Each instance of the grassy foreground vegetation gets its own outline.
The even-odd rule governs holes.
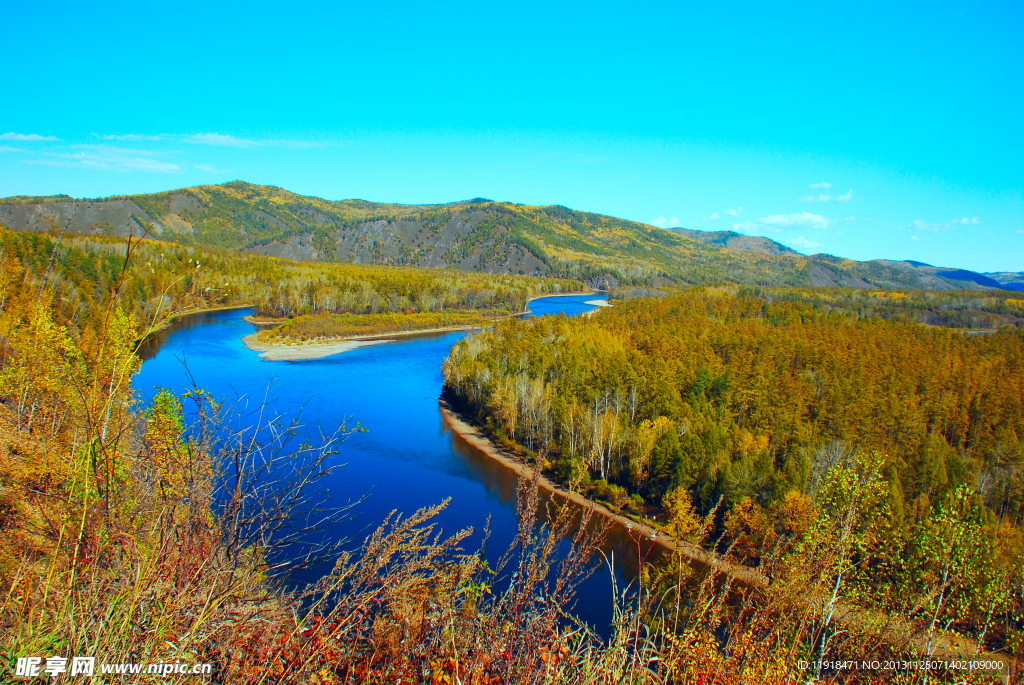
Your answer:
[[[496,442],[533,460],[559,482],[685,537],[706,520],[713,549],[739,557],[783,585],[803,576],[795,570],[820,542],[823,524],[840,536],[831,575],[803,581],[833,586],[847,607],[903,633],[927,636],[921,649],[934,649],[936,636],[944,631],[974,640],[979,648],[1015,652],[1024,647],[1021,629],[1024,480],[1024,329],[1008,327],[988,336],[865,315],[864,305],[873,302],[892,319],[906,319],[915,295],[861,293],[859,306],[838,292],[692,289],[666,297],[622,301],[589,317],[506,321],[457,343],[444,365],[445,388],[453,403],[490,432]],[[1008,313],[1017,303],[999,297],[995,306]],[[828,615],[827,602],[808,608]]]

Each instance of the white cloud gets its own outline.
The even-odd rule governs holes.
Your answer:
[[[112,134],[110,135],[103,135],[101,139],[116,141],[159,141],[163,140],[163,136],[157,135],[129,134]]]
[[[241,139],[234,136],[216,133],[203,133],[184,137],[184,142],[221,147],[249,148],[257,145],[256,141]]]
[[[54,136],[43,136],[36,134],[24,134],[12,132],[0,134],[0,140],[9,140],[21,142],[49,142],[56,141],[59,139]]]
[[[908,230],[920,233],[931,233],[955,230],[960,226],[965,225],[977,225],[983,222],[977,217],[965,217],[958,219],[954,219],[945,223],[933,223],[920,220],[916,220],[907,226],[895,228],[894,230]]]
[[[1022,235],[1024,235],[1024,230],[1019,230],[1018,229],[1017,234]]]
[[[779,229],[773,228],[769,228],[754,222],[742,222],[740,223],[734,223],[732,226],[734,231],[751,231],[759,229],[772,231],[773,232],[779,232]]]
[[[803,248],[809,250],[815,249],[821,247],[823,244],[809,240],[802,236],[799,236],[786,242],[792,246]]]
[[[815,183],[810,184],[809,188],[817,190],[822,189],[827,190],[832,187],[832,183],[828,182],[821,182]]]
[[[742,206],[736,206],[738,207],[723,210],[722,214],[737,218],[742,212]],[[720,218],[720,214],[716,212],[706,218],[701,220],[702,223],[711,223]]]
[[[844,218],[844,221],[849,222],[855,221],[857,217],[851,216]]]
[[[211,165],[203,164],[193,164],[193,167],[199,170],[209,173],[226,173],[228,170],[217,168]]]
[[[816,202],[814,201],[827,202],[833,198],[829,195],[821,194],[817,196],[811,195],[805,196],[797,199],[802,202]]]
[[[182,137],[182,140],[188,143],[220,147],[251,148],[266,146],[281,146],[288,147],[293,149],[319,147],[320,143],[307,141],[275,139],[263,140],[255,140],[239,138],[228,134],[212,133],[202,133]]]
[[[679,225],[680,221],[677,217],[673,217],[670,222],[670,226],[675,227]]]
[[[658,217],[650,222],[651,224],[662,228],[666,227],[668,222],[665,217]]]
[[[773,215],[761,218],[759,222],[771,226],[802,227],[819,229],[828,228],[833,222],[826,217],[810,213],[811,212],[804,212],[788,215]]]
[[[835,197],[835,201],[838,202],[843,203],[851,201],[853,196],[853,192],[851,188],[846,194],[840,195]]]
[[[22,148],[15,147],[4,145],[0,145],[0,152],[25,152],[26,150]]]
[[[47,153],[43,159],[27,160],[28,163],[70,168],[83,168],[106,171],[128,172],[139,171],[151,173],[177,173],[181,168],[176,164],[155,158],[154,153],[140,150],[134,150],[98,145],[76,146],[81,151],[65,153]]]

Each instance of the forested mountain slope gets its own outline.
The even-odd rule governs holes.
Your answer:
[[[68,197],[16,197],[0,200],[0,225],[15,231],[59,231],[70,218],[69,230],[85,234],[122,236],[149,228],[152,237],[193,247],[235,250],[293,259],[436,268],[581,279],[598,288],[620,284],[658,286],[727,282],[769,286],[824,286],[944,290],[993,287],[989,278],[956,269],[943,269],[918,263],[880,260],[860,262],[825,255],[803,256],[771,240],[727,232],[707,233],[682,229],[671,230],[558,206],[536,207],[479,199],[440,205],[400,205],[353,200],[331,201],[298,195],[276,187],[234,182],[149,194],[76,201]]]

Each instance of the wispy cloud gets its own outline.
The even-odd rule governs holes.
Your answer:
[[[240,148],[244,149],[268,146],[282,146],[295,149],[319,147],[320,143],[309,141],[278,139],[259,140],[239,138],[232,135],[212,132],[189,135],[181,138],[186,143],[223,147]]]
[[[26,150],[22,148],[15,147],[4,145],[0,145],[0,153],[5,152],[25,152]]]
[[[78,151],[62,153],[45,153],[41,159],[26,160],[26,163],[69,168],[82,168],[106,171],[127,172],[139,171],[150,173],[178,173],[180,169],[179,165],[159,159],[150,151],[125,149],[100,145],[83,145],[76,147]]]
[[[953,230],[956,228],[950,223],[931,223],[920,220],[916,220],[910,224],[908,228],[920,232],[936,232],[948,230]]]
[[[928,222],[921,220],[916,220],[906,226],[893,228],[893,230],[904,230],[913,231],[919,233],[932,233],[955,230],[960,226],[969,225],[978,225],[982,223],[979,217],[963,217],[959,219],[953,219],[945,223],[937,222]]]
[[[680,221],[677,217],[673,217],[670,221],[664,217],[659,217],[651,221],[651,224],[662,228],[671,227],[675,227],[679,225]]]
[[[203,164],[193,164],[193,167],[199,170],[209,173],[226,173],[229,171],[225,169],[220,169],[215,167],[211,165]]]
[[[805,238],[804,236],[799,236],[791,240],[785,242],[792,246],[802,248],[807,250],[811,250],[822,247],[822,244]]]
[[[119,141],[148,141],[153,142],[165,140],[164,136],[158,135],[130,134],[110,134],[101,136],[102,140]]]
[[[761,218],[760,222],[769,226],[792,227],[797,227],[821,229],[827,228],[833,223],[832,220],[824,216],[810,213],[811,212],[804,212],[787,215],[773,215]]]
[[[813,183],[809,185],[809,188],[816,190],[820,190],[822,189],[827,190],[832,187],[832,183],[828,182],[820,182],[818,183]]]
[[[216,133],[203,133],[183,137],[184,142],[221,147],[246,148],[256,147],[258,144],[256,141],[238,138],[234,136]]]
[[[59,140],[54,136],[44,136],[33,133],[31,134],[24,134],[13,132],[0,134],[0,140],[8,140],[22,142],[51,142]]]
[[[840,203],[846,203],[853,199],[853,191],[849,190],[847,193],[833,197],[832,195],[828,194],[808,195],[798,198],[799,202],[809,203],[816,202],[828,202],[832,201]],[[827,185],[832,185],[830,184],[812,184],[811,187]]]
[[[742,206],[736,206],[738,207],[723,210],[722,214],[733,217],[738,217],[742,212]],[[701,220],[701,223],[713,223],[722,216],[716,211],[709,216]]]

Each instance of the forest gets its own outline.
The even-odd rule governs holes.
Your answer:
[[[42,274],[41,288],[54,289],[62,320],[76,330],[87,324],[84,320],[99,315],[114,283],[126,283],[118,294],[119,304],[135,321],[141,335],[165,325],[176,316],[189,311],[236,306],[252,306],[260,321],[288,324],[275,335],[286,338],[293,329],[297,336],[344,335],[354,330],[408,330],[441,325],[473,323],[524,310],[529,300],[540,295],[584,291],[584,285],[578,281],[468,272],[339,264],[311,265],[263,256],[220,251],[206,251],[153,240],[22,233],[0,229],[0,255],[4,266],[2,279],[23,278],[26,271]],[[336,316],[346,323],[344,329],[332,322]],[[128,250],[134,258],[125,261]]]
[[[808,302],[725,287],[620,301],[589,318],[509,319],[455,347],[444,368],[447,388],[505,444],[542,463],[556,477],[714,553],[717,565],[701,569],[676,552],[649,564],[638,536],[635,583],[613,592],[614,624],[604,639],[565,610],[598,562],[607,524],[592,508],[574,509],[540,497],[538,480],[519,482],[517,537],[495,563],[467,542],[472,530],[441,531],[436,519],[448,502],[372,523],[367,536],[344,545],[320,543],[315,533],[357,512],[359,507],[325,508],[317,484],[337,467],[338,447],[358,430],[344,424],[315,445],[295,440],[295,428],[269,416],[251,425],[232,404],[196,386],[179,396],[165,390],[145,407],[131,388],[141,339],[176,313],[266,302],[265,312],[279,317],[434,316],[443,312],[517,311],[531,295],[571,288],[575,283],[518,277],[341,265],[335,270],[258,256],[204,251],[152,241],[0,232],[0,647],[11,674],[19,657],[86,653],[108,663],[186,662],[212,664],[215,682],[250,683],[708,683],[879,682],[879,670],[844,671],[843,660],[976,658],[978,667],[883,673],[893,681],[991,683],[995,672],[1018,678],[1020,641],[1020,332],[1006,327],[989,336],[826,309]],[[328,570],[304,589],[288,585],[289,572],[319,565]],[[754,566],[761,581],[739,582],[729,569]],[[197,682],[174,674],[166,682]]]
[[[918,619],[940,616],[952,628],[1005,647],[1020,641],[1022,518],[1024,487],[1024,329],[1010,324],[983,336],[917,323],[932,293],[846,293],[725,287],[689,290],[667,296],[622,300],[590,317],[508,320],[458,342],[444,364],[445,390],[452,402],[503,446],[536,464],[558,482],[668,531],[680,511],[711,518],[717,550],[744,551],[747,563],[757,567],[783,539],[796,550],[828,498],[823,485],[839,473],[874,489],[871,540],[865,540],[847,582],[860,607],[890,615],[936,577],[923,542],[958,508],[958,525],[973,527],[971,547],[958,550],[977,563],[943,595],[919,600]],[[996,297],[980,304],[1018,322],[1018,301]]]

